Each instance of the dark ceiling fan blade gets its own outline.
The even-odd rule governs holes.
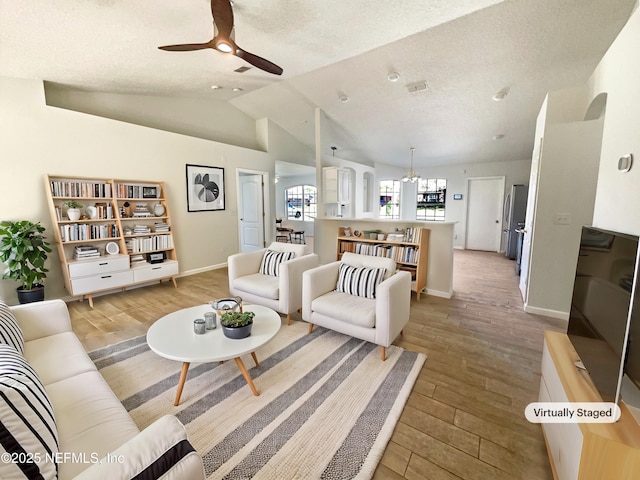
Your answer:
[[[269,73],[277,75],[281,75],[283,73],[283,69],[277,65],[263,58],[251,53],[244,50],[238,46],[236,50],[235,55],[251,64],[252,65]]]
[[[234,26],[234,20],[233,11],[229,0],[211,0],[211,9],[214,22],[218,30],[218,35],[222,36],[225,39],[229,39]]]
[[[210,41],[206,43],[190,44],[185,44],[162,46],[158,47],[159,49],[167,51],[191,51],[204,49],[211,48],[215,48]]]

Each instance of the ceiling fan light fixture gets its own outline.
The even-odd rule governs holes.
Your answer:
[[[226,53],[230,53],[234,50],[230,43],[224,40],[221,40],[216,43],[216,49],[221,52]]]
[[[415,147],[410,147],[411,155],[411,159],[410,168],[406,175],[402,178],[402,182],[406,183],[408,182],[412,183],[416,183],[421,177],[420,175],[416,174],[414,170],[413,169],[413,157],[415,149]]]

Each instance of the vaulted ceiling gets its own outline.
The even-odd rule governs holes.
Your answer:
[[[248,64],[241,59],[208,49],[191,52],[168,52],[157,49],[160,45],[206,42],[214,36],[209,0],[170,1],[122,0],[0,0],[0,76],[42,79],[72,88],[103,92],[201,97],[227,101],[255,119],[268,117],[310,147],[314,142],[314,109],[319,106],[336,128],[330,143],[338,148],[338,157],[406,166],[411,145],[415,147],[415,165],[420,166],[456,163],[521,160],[531,157],[536,116],[547,91],[583,85],[629,16],[637,0],[395,0],[234,0],[235,40],[242,48],[274,62],[285,70],[281,77],[252,68],[242,74],[233,71]],[[504,88],[509,93],[499,103],[491,98]],[[394,82],[388,78],[393,72],[399,76]],[[214,84],[224,88],[212,90]]]

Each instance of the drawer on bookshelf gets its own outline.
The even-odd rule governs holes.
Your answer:
[[[133,267],[134,281],[137,282],[144,282],[177,275],[178,273],[178,262],[169,260],[159,264],[152,264]]]
[[[102,274],[74,279],[71,279],[71,284],[74,295],[78,295],[125,286],[133,283],[133,273],[129,270],[123,271],[109,273],[106,272]]]
[[[94,260],[86,260],[70,261],[68,265],[69,269],[69,275],[72,279],[82,277],[97,275],[105,273],[115,272],[129,269],[129,255],[117,255],[115,256],[101,257]]]

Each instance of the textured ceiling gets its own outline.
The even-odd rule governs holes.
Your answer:
[[[456,0],[383,0],[234,0],[235,40],[244,49],[268,59],[284,68],[281,78],[253,68],[241,74],[232,71],[245,64],[241,59],[210,50],[174,53],[157,50],[163,44],[206,42],[214,36],[209,0],[168,1],[125,0],[0,0],[0,75],[21,78],[36,78],[79,89],[109,92],[210,97],[225,100],[255,118],[268,117],[305,143],[313,146],[314,107],[322,108],[338,133],[329,140],[338,148],[337,156],[368,162],[408,164],[409,146],[416,146],[415,166],[482,161],[526,160],[531,154],[536,116],[546,92],[584,83],[627,19],[637,0]],[[493,102],[490,97],[505,86],[510,92],[503,102]],[[424,81],[428,89],[409,94],[406,85]],[[394,70],[401,75],[397,83],[388,82],[387,75]],[[226,87],[214,92],[209,88],[213,83]],[[491,138],[498,133],[506,136],[498,142]],[[243,92],[232,92],[231,87],[243,87]],[[339,102],[342,95],[348,96],[348,103]]]

